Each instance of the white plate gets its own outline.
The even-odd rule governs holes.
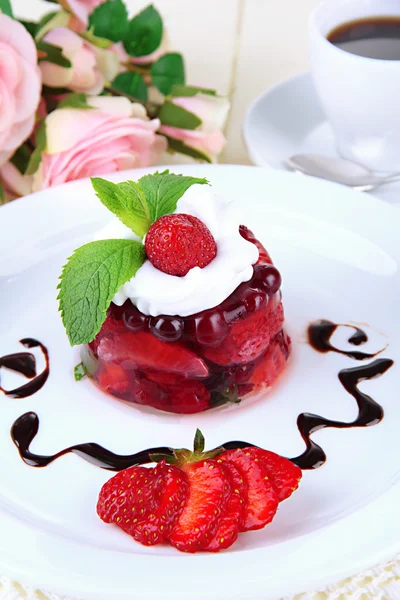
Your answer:
[[[265,243],[283,274],[287,327],[293,339],[293,357],[285,375],[266,398],[197,415],[181,417],[137,409],[118,402],[97,390],[88,380],[75,383],[72,369],[78,361],[78,351],[69,347],[57,310],[56,285],[62,264],[73,249],[88,240],[110,217],[95,197],[88,181],[81,181],[26,197],[0,210],[0,356],[20,350],[19,339],[28,336],[38,338],[49,348],[51,364],[50,379],[38,394],[22,400],[0,397],[0,573],[40,587],[87,600],[170,599],[212,599],[266,600],[325,585],[400,552],[400,523],[397,512],[400,501],[398,367],[400,356],[400,322],[398,315],[400,280],[397,268],[400,252],[397,211],[373,197],[357,195],[340,186],[267,169],[232,166],[174,166],[175,171],[209,178],[217,191],[240,201],[246,212],[245,221]],[[65,456],[46,468],[36,469],[23,464],[10,438],[10,428],[15,419],[27,411],[38,412],[41,427],[31,450],[46,455],[79,442],[95,441],[119,453],[132,453],[155,445],[190,446],[196,426],[204,432],[209,449],[229,440],[244,439],[287,456],[297,456],[305,448],[296,426],[297,414],[307,411],[350,422],[357,414],[355,402],[338,383],[338,370],[356,365],[354,360],[333,353],[319,354],[305,342],[308,323],[321,317],[342,323],[365,322],[375,331],[383,333],[390,344],[382,356],[394,359],[396,364],[383,376],[360,386],[384,406],[386,416],[379,425],[365,429],[325,430],[314,434],[314,439],[325,448],[329,460],[318,470],[305,472],[299,491],[281,506],[274,523],[264,530],[243,535],[230,551],[217,555],[183,555],[169,547],[143,548],[116,528],[103,524],[94,513],[98,491],[110,474],[73,455]],[[143,171],[119,174],[119,179],[140,177]],[[2,371],[3,383],[7,388],[8,374]]]
[[[261,94],[248,108],[243,125],[243,135],[251,159],[257,166],[270,166],[281,169],[285,169],[284,160],[290,156],[301,153],[313,153],[338,157],[333,131],[325,116],[309,73],[305,73],[288,79]],[[373,194],[393,204],[400,205],[400,182],[374,190]]]

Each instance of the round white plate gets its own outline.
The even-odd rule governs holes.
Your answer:
[[[236,199],[245,207],[245,221],[265,244],[283,274],[287,327],[293,339],[293,356],[285,374],[266,398],[190,416],[177,416],[131,408],[98,391],[89,380],[74,382],[73,367],[79,361],[78,350],[70,348],[57,311],[56,292],[58,274],[67,257],[111,217],[95,196],[88,181],[80,181],[30,196],[0,209],[0,356],[20,350],[19,339],[29,336],[41,340],[50,350],[51,373],[46,385],[35,395],[20,401],[0,396],[0,573],[51,591],[88,600],[146,600],[171,599],[268,600],[325,585],[396,554],[400,549],[400,506],[398,363],[400,359],[400,321],[398,317],[400,278],[397,267],[400,254],[397,211],[374,197],[357,195],[340,186],[267,169],[232,166],[174,166],[176,172],[208,177],[219,193]],[[197,426],[204,432],[208,449],[233,439],[246,440],[287,456],[296,456],[305,449],[296,425],[297,415],[305,411],[348,422],[357,416],[356,404],[336,378],[339,370],[359,364],[344,355],[316,353],[305,340],[308,323],[321,317],[341,323],[360,322],[372,329],[371,345],[389,343],[382,356],[395,360],[395,365],[383,376],[360,386],[384,407],[386,416],[378,426],[361,429],[319,431],[313,437],[327,451],[327,463],[318,470],[305,472],[299,491],[281,506],[273,524],[261,531],[244,534],[230,550],[218,555],[184,555],[167,546],[144,548],[114,527],[101,523],[95,512],[98,491],[111,474],[71,454],[40,470],[23,464],[9,436],[12,422],[26,411],[35,411],[41,420],[38,434],[32,443],[32,451],[47,455],[75,443],[95,441],[118,453],[129,454],[155,445],[190,446]],[[144,171],[119,174],[118,179],[138,178]],[[8,388],[12,378],[2,369],[3,385]]]
[[[329,156],[338,157],[333,131],[325,116],[309,73],[305,73],[288,79],[261,94],[248,108],[243,125],[243,135],[251,159],[257,166],[270,166],[280,169],[285,169],[284,161],[290,156],[301,153],[311,153]],[[393,204],[400,204],[400,182],[374,190],[373,194]]]

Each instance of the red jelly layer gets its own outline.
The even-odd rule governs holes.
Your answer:
[[[240,227],[241,235],[258,246],[260,257],[251,280],[240,285],[226,300],[216,307],[187,317],[161,315],[154,317],[143,315],[129,300],[122,306],[110,305],[105,323],[93,342],[84,348],[82,357],[87,372],[102,390],[126,402],[151,406],[168,412],[186,414],[200,412],[225,403],[238,401],[249,394],[272,385],[284,368],[290,351],[290,340],[282,328],[284,317],[280,291],[281,277],[265,249],[247,228]]]

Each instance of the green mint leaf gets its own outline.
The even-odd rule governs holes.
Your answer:
[[[194,450],[194,453],[199,454],[203,453],[205,446],[205,439],[202,433],[199,429],[197,429],[195,434],[193,450]]]
[[[151,75],[153,84],[157,87],[160,92],[165,95],[169,94],[173,86],[177,84],[184,84],[185,80],[185,74],[183,58],[181,54],[177,53],[169,53],[164,55],[151,66]]]
[[[113,239],[91,242],[81,247],[74,252],[64,267],[60,279],[58,301],[63,323],[70,341],[71,345],[88,344],[95,338],[106,318],[106,312],[115,294],[121,286],[134,276],[145,260],[145,253],[144,246],[139,242],[130,240]]]
[[[173,153],[180,153],[191,157],[197,160],[201,160],[210,163],[212,162],[211,158],[207,155],[187,145],[183,142],[172,138],[167,136],[166,136],[168,143],[168,152]]]
[[[39,52],[43,53],[47,56],[41,56],[38,61],[46,61],[60,66],[66,68],[70,68],[72,65],[71,61],[65,57],[62,53],[62,48],[51,44],[49,44],[43,41],[39,41],[37,44],[37,48]]]
[[[36,132],[35,139],[36,148],[35,149],[31,156],[25,172],[26,175],[33,175],[38,169],[42,159],[42,154],[45,150],[47,145],[46,124],[44,120]]]
[[[192,86],[188,86],[179,84],[174,84],[169,94],[173,97],[191,97],[196,95],[200,93],[213,96],[217,95],[216,91],[214,90]]]
[[[61,100],[57,107],[58,109],[64,108],[87,109],[93,109],[88,103],[86,95],[82,93],[70,93],[65,97]]]
[[[147,87],[143,78],[139,73],[133,72],[125,72],[118,75],[112,83],[112,88],[119,91],[123,92],[136,99],[143,102],[147,102],[148,98],[148,92]]]
[[[168,100],[166,100],[160,109],[158,116],[162,124],[183,129],[194,130],[202,123],[202,120],[194,114]]]
[[[12,18],[14,18],[14,17],[10,0],[0,0],[0,11],[8,16]]]
[[[173,174],[167,170],[161,173],[157,172],[155,174],[143,176],[139,181],[140,186],[144,193],[149,210],[151,223],[153,223],[159,218],[164,215],[173,213],[176,209],[178,200],[182,197],[186,190],[194,184],[208,184],[207,180],[203,178],[197,178]]]
[[[128,12],[123,0],[108,0],[101,4],[93,11],[89,17],[89,26],[95,36],[108,39],[117,42],[125,39],[128,31]]]
[[[27,168],[30,160],[31,155],[26,144],[24,144],[18,148],[10,160],[10,161],[18,170],[21,174],[25,174]]]
[[[129,23],[128,30],[124,40],[124,45],[127,52],[132,56],[136,57],[149,55],[157,49],[161,44],[163,32],[163,23],[160,15],[153,5],[150,5],[132,19]]]
[[[74,369],[74,377],[77,382],[83,379],[86,375],[86,372],[82,362],[81,364],[76,365]]]
[[[149,207],[145,196],[140,185],[132,180],[117,184],[105,180],[100,178],[92,178],[91,181],[96,194],[102,203],[112,212],[128,227],[137,235],[142,238],[148,230],[151,224]]]

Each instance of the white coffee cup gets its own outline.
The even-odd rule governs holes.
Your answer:
[[[378,171],[400,171],[400,60],[385,60],[362,57],[343,50],[328,41],[327,36],[333,29],[342,24],[362,18],[376,16],[400,16],[400,0],[325,0],[311,15],[309,31],[311,68],[314,83],[324,110],[335,134],[339,155]]]

